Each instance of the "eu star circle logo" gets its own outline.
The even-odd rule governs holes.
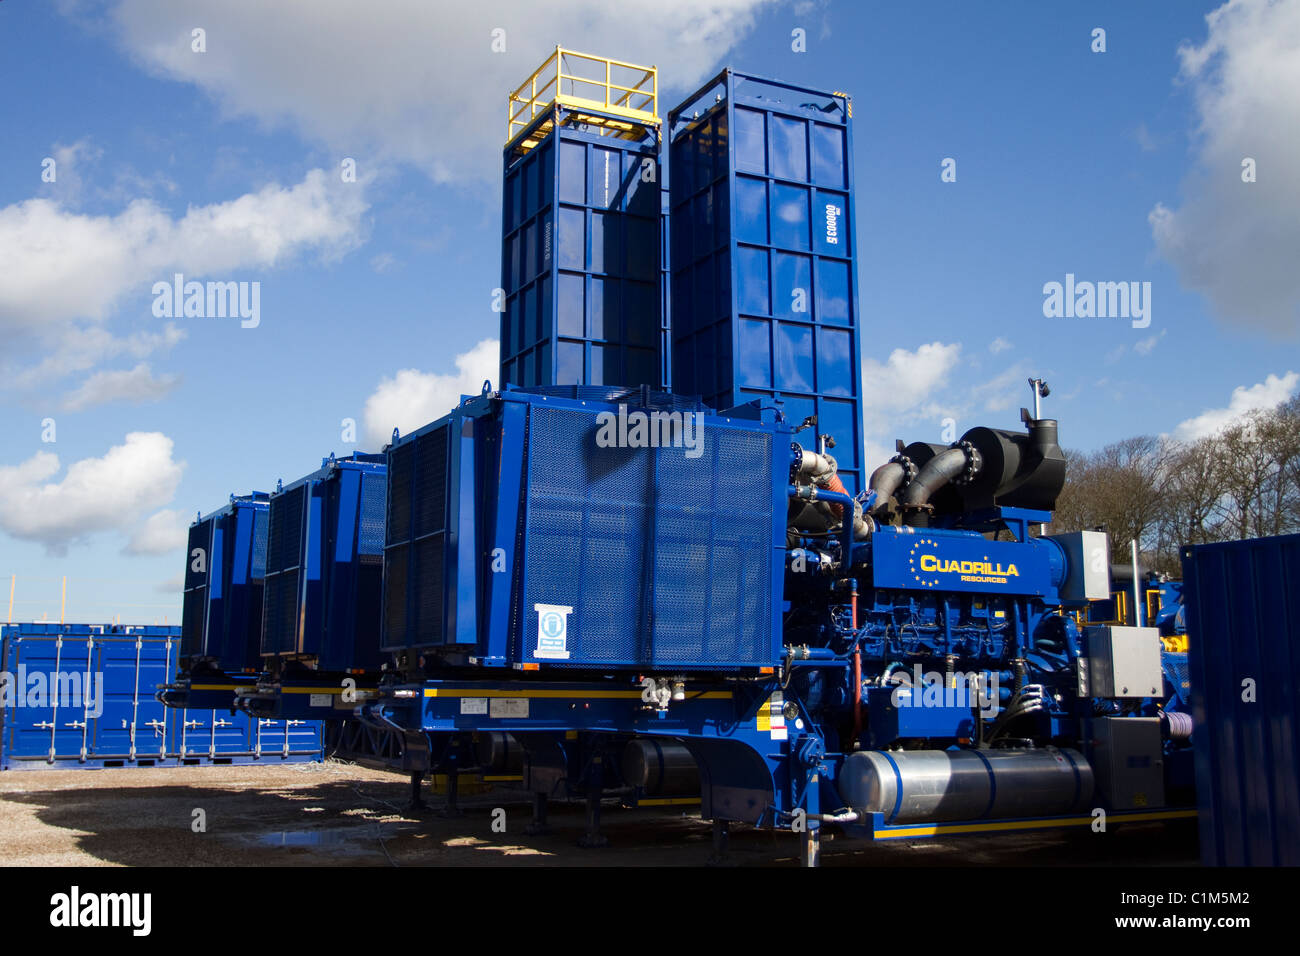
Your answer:
[[[936,587],[941,579],[936,571],[925,571],[922,567],[922,559],[928,555],[938,556],[939,546],[937,540],[926,537],[918,537],[910,548],[908,555],[909,564],[908,571],[913,577],[914,581],[919,587],[932,588]]]

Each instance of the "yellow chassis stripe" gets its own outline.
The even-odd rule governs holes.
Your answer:
[[[693,805],[702,803],[701,798],[652,798],[648,799],[640,799],[636,801],[636,806],[686,805]]]
[[[1090,816],[1039,820],[1007,821],[977,824],[935,825],[893,828],[877,831],[875,839],[887,839],[969,833],[1040,829],[1091,824],[1095,819]],[[1107,821],[1117,823],[1146,822],[1197,817],[1197,810],[1181,810],[1177,811],[1157,811],[1132,814],[1122,813],[1108,815]]]
[[[426,688],[423,695],[427,698],[543,698],[566,699],[640,699],[643,692],[638,690],[622,691],[598,691],[536,690],[522,691]],[[716,691],[696,694],[687,694],[688,700],[699,699],[732,699],[732,692]]]

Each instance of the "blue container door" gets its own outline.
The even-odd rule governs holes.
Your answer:
[[[169,681],[177,664],[178,641],[168,638],[150,638],[127,635],[96,639],[96,668],[101,678],[103,706],[99,717],[93,720],[92,754],[99,759],[166,759],[169,724],[179,718],[181,712],[170,710],[154,698],[156,687]]]
[[[320,721],[269,719],[255,718],[248,729],[252,735],[251,751],[260,757],[286,757],[296,755],[315,755],[320,753],[322,746]]]
[[[87,709],[80,690],[88,674],[93,675],[94,643],[88,634],[48,637],[16,637],[9,640],[8,669],[15,677],[15,705],[8,710],[5,723],[7,762],[32,760],[61,761],[79,761],[88,750]]]

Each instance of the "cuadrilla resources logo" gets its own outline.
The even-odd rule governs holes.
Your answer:
[[[979,560],[945,558],[940,553],[940,541],[930,537],[920,537],[912,545],[908,553],[908,569],[914,580],[922,588],[936,588],[948,574],[957,574],[962,582],[973,583],[1008,583],[1010,577],[1019,577],[1019,571],[1015,564],[1003,565],[990,559],[987,553]]]

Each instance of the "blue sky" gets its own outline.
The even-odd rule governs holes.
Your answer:
[[[470,11],[412,0],[377,3],[174,3],[157,0],[0,1],[0,146],[0,576],[17,575],[15,618],[58,619],[61,577],[69,577],[68,619],[177,620],[184,527],[195,512],[310,471],[331,451],[375,450],[394,422],[407,429],[435,417],[494,367],[500,232],[499,169],[506,95],[557,44],[659,66],[662,114],[722,65],[853,94],[859,285],[868,445],[879,457],[895,438],[939,440],[944,422],[1014,426],[1030,373],[1048,378],[1064,444],[1085,450],[1140,432],[1194,437],[1247,409],[1276,403],[1300,386],[1297,255],[1300,250],[1300,3],[1245,2],[914,4],[665,0],[648,15],[629,5],[476,3]],[[260,325],[241,329],[238,319],[155,317],[151,285],[178,272],[195,279],[260,282]],[[1137,330],[1124,318],[1045,318],[1043,286],[1070,273],[1080,280],[1151,282],[1151,326]],[[1242,158],[1256,160],[1257,181],[1241,182]],[[339,164],[355,159],[358,181],[343,183]],[[940,180],[943,159],[956,160],[956,182]],[[356,421],[357,445],[344,442],[343,419]],[[506,51],[492,51],[492,30],[505,30]],[[792,50],[792,30],[805,31],[806,53]],[[1105,52],[1093,52],[1093,29],[1105,29]],[[193,28],[204,29],[205,51],[193,50]]]

